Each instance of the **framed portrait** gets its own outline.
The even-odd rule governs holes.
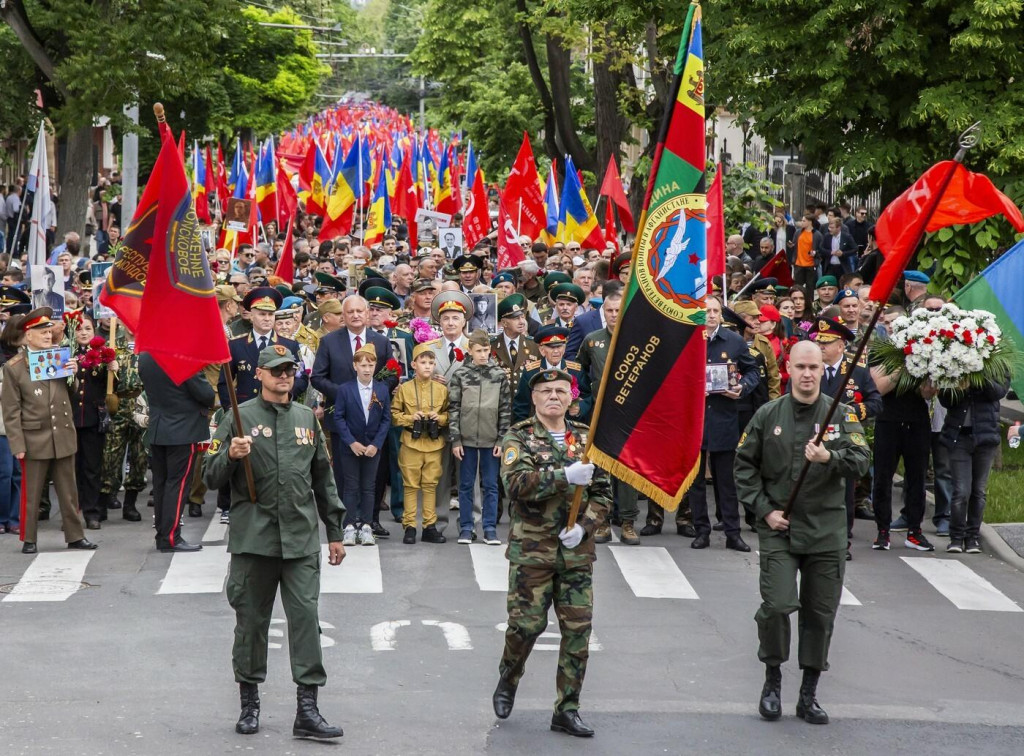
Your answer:
[[[724,393],[732,388],[732,365],[724,363],[710,363],[706,365],[706,394]]]
[[[470,332],[479,328],[484,330],[491,335],[498,334],[497,307],[497,293],[492,291],[487,293],[471,294],[470,298],[473,302],[473,312],[470,317],[468,327]]]
[[[420,231],[428,230],[432,233],[436,232],[440,227],[446,227],[450,226],[452,218],[451,214],[434,211],[421,208],[415,212],[414,220],[418,225]]]
[[[31,299],[32,308],[48,307],[52,308],[54,319],[62,317],[65,308],[64,289],[64,276],[62,267],[58,265],[30,265]]]
[[[225,215],[225,226],[227,230],[244,232],[248,230],[251,217],[252,201],[250,200],[231,197],[226,200]]]
[[[100,303],[99,298],[108,275],[113,263],[111,262],[91,263],[90,270],[92,278],[93,306],[93,314],[96,319],[117,317],[114,311]]]
[[[446,259],[450,261],[462,255],[464,247],[463,240],[463,232],[461,228],[457,227],[437,228],[438,240],[438,246],[444,251]]]
[[[401,381],[405,379],[409,376],[409,366],[408,359],[409,355],[406,354],[406,341],[402,339],[389,339],[391,351],[391,358],[396,360],[402,367]]]

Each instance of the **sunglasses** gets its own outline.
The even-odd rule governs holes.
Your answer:
[[[282,366],[268,369],[271,375],[276,378],[287,377],[294,377],[298,369],[293,365],[291,366]]]

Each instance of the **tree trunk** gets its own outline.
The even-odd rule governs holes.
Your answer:
[[[67,137],[67,150],[64,170],[60,177],[60,191],[57,218],[57,231],[55,239],[59,242],[68,231],[75,231],[84,237],[86,216],[89,199],[90,180],[92,176],[93,162],[92,126],[90,124],[73,130]]]
[[[526,20],[527,11],[526,0],[517,0],[516,5],[520,15],[524,20],[518,21],[518,28],[523,48],[524,56],[534,85],[540,99],[544,115],[544,144],[546,153],[552,161],[562,157],[556,141],[556,129],[552,105],[551,95],[541,69],[537,56],[532,37],[532,32]]]
[[[604,45],[602,35],[606,29],[602,27],[595,27],[593,44],[595,52],[593,73],[594,77],[594,101],[596,142],[596,181],[590,192],[592,203],[596,203],[596,199],[605,169],[611,156],[618,156],[625,128],[625,120],[619,112],[618,92],[622,77],[612,69],[612,51]]]
[[[595,156],[587,150],[578,136],[571,108],[571,75],[570,68],[571,58],[570,51],[563,47],[563,40],[549,35],[545,38],[548,59],[549,79],[555,120],[558,131],[558,137],[571,157],[577,169],[595,172],[600,169],[595,163]]]

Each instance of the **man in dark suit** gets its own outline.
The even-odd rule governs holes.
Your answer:
[[[367,327],[368,313],[367,301],[361,296],[355,295],[345,299],[343,303],[343,315],[345,327],[321,337],[316,354],[311,379],[313,387],[323,394],[327,403],[323,420],[325,427],[329,431],[335,480],[339,491],[344,490],[344,479],[342,471],[339,429],[333,410],[333,404],[341,384],[356,378],[353,362],[353,354],[368,342],[375,348],[377,370],[386,365],[392,351],[387,338]],[[389,378],[386,382],[390,393],[397,384],[397,378]]]
[[[288,348],[301,365],[298,342],[277,335],[274,331],[275,314],[282,304],[282,294],[271,287],[258,287],[248,292],[243,300],[243,307],[250,312],[251,331],[246,334],[229,340],[231,359],[229,364],[231,374],[235,381],[238,404],[257,397],[260,389],[255,373],[260,351],[268,345],[280,344]],[[223,371],[221,371],[218,388],[221,406],[228,410],[231,405]],[[301,370],[295,377],[293,398],[300,396],[307,389],[308,379]]]
[[[839,218],[833,218],[828,222],[827,232],[822,233],[818,249],[818,255],[823,275],[828,274],[840,278],[843,274],[855,271],[859,261],[857,245],[853,237]]]
[[[200,550],[203,546],[186,542],[180,535],[180,520],[183,507],[187,499],[195,465],[199,463],[199,444],[209,439],[209,412],[216,404],[217,396],[203,372],[198,372],[180,385],[174,383],[150,354],[142,353],[139,359],[139,369],[149,404],[149,421],[144,440],[150,446],[152,458],[154,511],[157,549],[162,552],[188,552]]]
[[[576,317],[569,334],[565,355],[566,360],[575,360],[584,339],[588,334],[606,327],[603,317],[601,306],[595,308]],[[619,281],[611,279],[603,283],[602,294],[606,298],[614,292],[620,292],[623,288],[623,284]]]

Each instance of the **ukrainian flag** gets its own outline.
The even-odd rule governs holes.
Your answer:
[[[604,241],[598,221],[590,207],[570,156],[566,156],[565,177],[559,211],[557,239],[564,242],[574,241],[580,243],[583,248],[600,250],[604,248]]]

